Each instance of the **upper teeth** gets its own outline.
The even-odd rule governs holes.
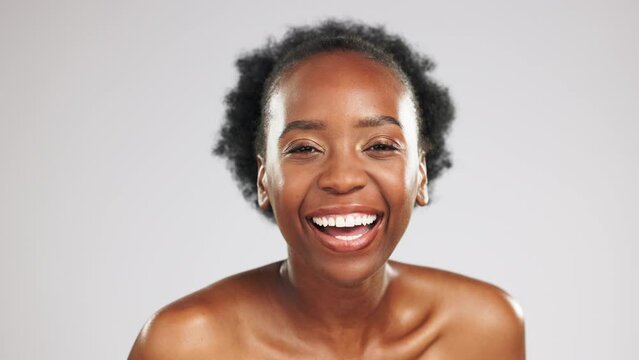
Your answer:
[[[313,217],[312,221],[316,224],[323,227],[329,226],[342,227],[351,227],[363,225],[368,225],[372,223],[376,220],[377,216],[376,215],[354,214],[349,214],[347,215],[331,215],[320,217]]]

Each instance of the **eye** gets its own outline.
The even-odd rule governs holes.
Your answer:
[[[394,151],[398,150],[397,146],[396,146],[392,144],[383,143],[379,143],[371,146],[366,150],[372,150],[378,152],[383,152]]]
[[[282,153],[282,155],[294,159],[302,160],[303,159],[311,159],[322,153],[323,151],[321,147],[313,142],[306,141],[290,144]]]
[[[377,138],[372,141],[364,148],[366,153],[372,158],[383,159],[391,158],[397,155],[403,151],[403,147],[398,143],[394,140],[383,137],[381,138]]]
[[[304,154],[308,154],[318,152],[318,151],[315,147],[308,145],[300,145],[302,146],[297,146],[290,149],[285,153],[289,154],[300,153]]]

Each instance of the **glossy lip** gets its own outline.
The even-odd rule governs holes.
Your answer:
[[[343,206],[327,207],[316,210],[306,215],[306,219],[309,225],[321,244],[334,252],[343,253],[348,253],[362,250],[370,245],[376,237],[382,221],[384,217],[384,213],[380,211],[367,206],[357,205],[352,205],[348,206]],[[319,230],[312,222],[312,218],[330,215],[342,215],[352,213],[375,214],[377,217],[375,225],[359,238],[354,240],[341,240],[334,237]]]

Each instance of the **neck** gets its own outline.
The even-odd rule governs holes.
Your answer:
[[[284,282],[288,305],[295,309],[297,323],[305,324],[316,332],[321,329],[323,333],[341,337],[341,342],[346,337],[350,337],[352,341],[361,342],[366,340],[377,321],[383,321],[385,312],[383,303],[390,279],[392,271],[386,263],[368,278],[358,283],[345,285],[332,282],[319,276],[302,261],[289,254],[289,258],[280,265],[280,278]]]

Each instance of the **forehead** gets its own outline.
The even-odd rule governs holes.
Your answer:
[[[358,116],[366,115],[365,112],[369,112],[373,115],[395,115],[398,111],[399,101],[406,92],[406,87],[400,79],[395,70],[380,62],[369,58],[365,55],[357,52],[338,51],[327,53],[322,53],[311,56],[303,60],[286,71],[282,76],[276,88],[285,109],[285,118],[290,120],[300,117],[311,117],[321,118],[333,115],[339,110],[343,116],[348,116],[350,112],[356,112]]]

